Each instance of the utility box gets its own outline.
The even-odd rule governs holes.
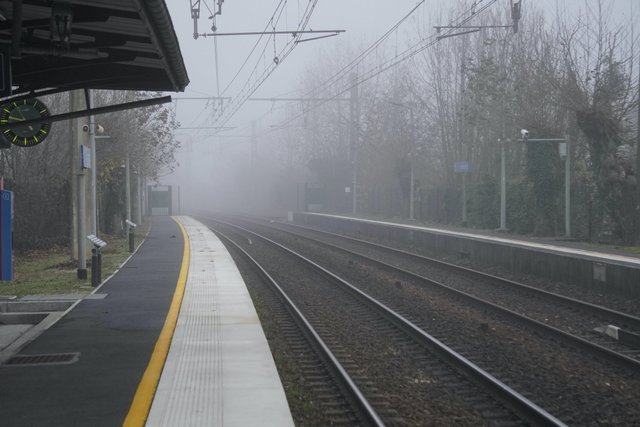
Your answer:
[[[12,248],[13,232],[12,228],[13,214],[13,195],[12,191],[2,190],[0,192],[0,280],[5,281],[9,281],[13,280],[13,253]]]
[[[324,212],[325,210],[327,199],[326,192],[325,188],[319,185],[315,185],[307,183],[305,183],[304,190],[304,201],[305,203],[304,210],[308,212]]]
[[[153,216],[159,216],[172,215],[172,186],[154,185],[156,186],[148,186],[148,212]]]

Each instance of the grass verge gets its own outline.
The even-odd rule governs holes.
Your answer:
[[[88,293],[92,291],[91,282],[91,258],[90,253],[87,257],[88,278],[84,280],[77,279],[77,261],[70,260],[69,248],[59,247],[44,251],[33,251],[14,254],[14,281],[0,282],[0,295],[8,295],[20,297],[27,295],[79,293]],[[101,238],[107,242],[107,246],[102,250],[102,276],[103,280],[110,276],[124,261],[130,254],[128,250],[128,239],[126,235],[101,235]],[[142,225],[136,228],[135,241],[137,247],[149,230],[150,222],[146,219]]]
[[[618,250],[631,253],[632,254],[640,255],[640,246],[628,246],[612,245],[592,243],[585,243],[589,246],[591,246],[597,249],[607,249]]]

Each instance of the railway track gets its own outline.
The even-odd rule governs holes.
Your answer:
[[[315,229],[288,225],[287,228],[295,228],[297,232],[284,228],[277,229],[299,238],[305,238],[334,249],[343,251],[353,256],[358,256],[368,261],[378,262],[382,266],[395,272],[429,280],[431,284],[437,286],[474,301],[494,305],[506,314],[512,312],[514,317],[521,319],[530,326],[555,335],[577,347],[631,370],[640,371],[640,351],[636,348],[625,345],[596,331],[595,329],[610,325],[636,333],[640,331],[640,318],[634,315],[537,288],[532,286],[479,271],[410,252],[376,243]],[[350,249],[344,246],[344,242],[348,242]]]
[[[317,408],[306,408],[305,417],[314,417],[314,422],[330,425],[350,425],[359,424],[377,426],[383,425],[379,416],[347,373],[345,369],[306,318],[267,271],[245,250],[226,235],[218,231],[217,233],[229,247],[230,251],[242,257],[244,264],[259,276],[258,281],[268,285],[270,292],[260,292],[262,299],[269,307],[274,318],[271,322],[278,325],[278,332],[285,339],[286,347],[282,353],[292,356],[288,363],[295,363],[297,372],[306,379],[310,394],[305,400],[310,401],[315,400]]]
[[[294,259],[292,267],[286,268],[286,272],[301,269],[300,263],[304,263],[304,279],[284,274],[286,281],[294,283],[283,286],[310,319],[323,338],[341,350],[342,355],[348,355],[350,370],[354,370],[358,383],[364,384],[363,389],[377,397],[382,393],[390,401],[383,406],[393,406],[398,414],[389,418],[382,417],[389,424],[418,424],[426,422],[444,422],[447,418],[434,421],[434,413],[425,414],[425,408],[440,402],[440,410],[452,417],[447,421],[465,424],[492,424],[515,425],[527,424],[562,425],[560,421],[531,401],[496,379],[393,310],[333,273],[280,244],[245,229],[235,229],[234,233],[241,233],[235,240],[241,246],[246,246],[248,251],[270,255],[261,262],[265,265],[277,265],[275,276],[283,267],[282,255],[274,262],[274,251],[264,246],[277,247],[279,253]],[[301,291],[301,281],[310,281],[313,276],[316,289]],[[390,362],[389,353],[396,362],[394,370],[389,371],[385,365]],[[337,322],[330,314],[339,308],[342,314]],[[420,395],[431,395],[431,401],[416,399]],[[372,349],[384,350],[381,354],[371,353]],[[318,286],[319,280],[326,283]],[[233,227],[230,223],[222,227]],[[219,232],[219,225],[214,229]]]
[[[377,298],[387,301],[415,323],[498,377],[537,402],[559,418],[579,424],[623,419],[627,423],[637,423],[639,409],[634,397],[638,388],[637,361],[623,354],[622,362],[616,361],[621,367],[611,367],[611,360],[602,361],[603,354],[598,354],[598,361],[587,347],[569,350],[562,332],[549,339],[546,324],[531,326],[537,322],[507,320],[519,313],[507,313],[500,305],[471,302],[473,296],[461,296],[455,292],[443,290],[413,273],[401,273],[379,263],[345,252],[343,248],[335,248],[309,240],[307,236],[296,236],[277,230],[265,230],[276,224],[261,224],[261,233],[272,233],[275,237],[347,277],[376,294]],[[389,263],[407,263],[413,265],[412,269],[431,268],[424,266],[425,262],[405,259],[412,258],[401,253],[397,261],[385,248],[379,256]],[[533,299],[528,292],[525,297],[520,296],[521,311],[528,312],[536,311],[531,307],[549,304],[548,300]],[[466,286],[477,287],[490,286],[468,278]],[[447,272],[453,282],[463,281],[460,276]],[[348,244],[358,246],[363,251],[361,243],[356,241]],[[574,309],[584,318],[584,309]],[[458,325],[463,318],[467,325]]]

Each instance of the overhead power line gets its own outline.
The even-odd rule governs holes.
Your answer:
[[[426,0],[422,0],[411,10],[390,28],[379,38],[371,45],[362,52],[348,64],[342,68],[322,83],[314,88],[306,92],[303,96],[308,97],[313,93],[319,91],[328,86],[338,81],[348,74],[379,46],[403,24],[418,8],[424,4]]]
[[[301,18],[296,31],[296,36],[287,42],[283,48],[279,51],[272,64],[264,70],[262,74],[252,83],[250,77],[242,89],[239,95],[235,97],[230,106],[219,120],[222,125],[226,124],[248,99],[266,80],[275,70],[278,65],[287,58],[296,46],[306,28],[319,0],[310,0]]]
[[[302,31],[296,30],[283,30],[281,31],[274,31],[252,32],[244,32],[222,33],[210,33],[201,35],[204,37],[237,36],[265,35],[276,35],[289,34],[294,37],[300,34],[327,33],[342,33],[346,30],[306,30]]]
[[[238,70],[234,76],[224,89],[223,88],[222,94],[225,94],[227,91],[236,80],[239,76],[257,48],[261,41],[263,37],[261,36],[256,42],[247,56]],[[271,17],[268,21],[264,28],[263,33],[265,33],[276,18],[276,15],[278,15],[276,22],[278,22],[282,13],[283,8],[281,7],[287,2],[284,0],[280,0],[280,1]],[[260,56],[264,55],[266,49],[266,45]],[[278,10],[280,13],[278,14]]]
[[[441,35],[437,36],[432,36],[422,40],[390,59],[381,63],[358,76],[357,81],[349,83],[332,96],[329,96],[327,101],[321,101],[307,109],[305,112],[298,114],[282,123],[279,127],[288,125],[310,111],[321,106],[330,101],[343,95],[348,92],[354,87],[368,81],[386,71],[411,58],[423,51],[436,44],[444,36],[453,34],[460,28],[468,23],[498,1],[496,0],[478,0],[472,7],[461,14],[448,26],[446,31],[442,31]],[[344,78],[341,74],[337,80]],[[352,69],[347,66],[343,70]]]
[[[217,98],[221,100],[222,104],[226,98],[231,98],[224,96],[230,88],[236,81],[242,73],[246,66],[254,55],[264,38],[262,34],[255,43],[237,71],[229,82],[221,92],[218,86],[217,91]],[[271,16],[265,25],[263,32],[267,31],[271,25],[277,25],[282,15],[288,0],[280,0]],[[265,55],[269,40],[267,39],[255,65],[253,70],[249,75],[254,74],[257,68],[261,58]],[[191,0],[193,9],[193,3],[197,1],[199,9],[200,0]],[[205,110],[203,108],[198,115],[199,118]],[[194,124],[197,118],[192,121]],[[214,42],[218,39],[214,38]]]

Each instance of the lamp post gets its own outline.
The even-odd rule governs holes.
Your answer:
[[[135,221],[138,225],[142,224],[142,201],[141,178],[141,172],[140,168],[136,168],[133,172],[136,177],[136,184],[135,182],[136,190],[136,201],[137,209],[135,210],[136,214],[135,217]]]
[[[411,131],[411,136],[412,140],[411,145],[411,150],[408,154],[410,166],[410,186],[409,209],[409,221],[415,221],[414,211],[415,213],[414,186],[414,162],[413,158],[415,154],[416,145],[416,138],[414,114],[414,110],[412,106],[411,106],[396,102],[388,101],[390,104],[404,108],[408,109],[410,113]]]
[[[90,226],[92,235],[98,237],[98,231],[97,194],[97,177],[96,139],[110,139],[111,137],[107,135],[104,135],[104,127],[96,123],[94,115],[89,115],[88,122],[88,137],[90,156],[90,191],[91,199]],[[93,92],[89,89],[85,89],[85,93],[87,105],[88,108],[94,108]]]
[[[499,231],[507,231],[506,224],[506,171],[505,148],[505,142],[512,142],[509,138],[505,141],[498,139],[499,144],[500,142],[501,156],[501,179],[500,218],[500,224]]]
[[[125,198],[126,216],[126,220],[131,220],[131,190],[130,173],[131,175],[130,167],[129,144],[128,145],[128,138],[126,142],[125,161]],[[128,222],[126,222],[126,233],[129,234],[130,230],[130,226]]]
[[[97,211],[96,188],[96,139],[95,141],[96,128],[94,115],[89,115],[88,132],[89,130],[89,143],[91,159],[90,180],[91,208],[91,213],[90,217],[91,223],[90,228],[91,234],[97,237],[98,236],[97,229]],[[86,95],[88,99],[87,105],[88,109],[93,107],[93,92],[90,90],[86,90]]]
[[[411,153],[409,157],[410,165],[410,196],[409,219],[411,221],[415,220],[414,213],[415,209],[414,192],[414,169],[413,154]]]

